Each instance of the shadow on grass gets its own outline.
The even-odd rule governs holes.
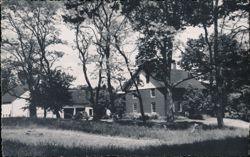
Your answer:
[[[44,126],[46,126],[50,128],[57,128],[75,130],[83,131],[88,132],[93,132],[93,125],[95,125],[95,129],[98,126],[102,128],[105,127],[112,127],[113,124],[117,124],[121,126],[139,126],[137,127],[143,126],[149,128],[166,128],[172,130],[183,130],[187,129],[191,127],[195,124],[199,124],[203,130],[215,129],[218,127],[215,125],[206,125],[202,123],[198,122],[165,122],[157,123],[148,121],[145,125],[142,121],[136,120],[117,120],[117,121],[113,123],[109,122],[95,121],[87,121],[77,120],[65,119],[61,119],[45,118],[47,119],[41,118],[23,118],[19,117],[17,118],[6,118],[2,119],[2,125],[5,126],[30,126],[34,124]],[[99,134],[99,130],[95,130],[97,134],[98,132]],[[226,128],[232,129],[233,128],[225,127]]]
[[[108,156],[106,155],[119,156],[182,156],[186,155],[205,156],[247,156],[248,144],[248,138],[227,138],[229,139],[199,142],[192,144],[188,144],[169,146],[166,145],[146,147],[132,150],[129,150],[121,148],[110,147],[102,148],[94,149],[96,148],[67,148],[59,146],[52,145],[42,146],[41,145],[37,146],[28,145],[17,142],[7,140],[2,142],[2,150],[4,156],[89,156],[96,155],[98,156],[103,155]]]
[[[191,127],[195,124],[197,124],[204,130],[218,129],[217,125],[206,125],[200,122],[184,122],[186,121],[180,122],[157,122],[147,121],[145,125],[142,121],[136,120],[119,120],[115,122],[122,125],[139,126],[143,126],[151,128],[166,128],[170,130],[183,130],[187,129]],[[224,127],[226,128],[233,129],[232,127]]]

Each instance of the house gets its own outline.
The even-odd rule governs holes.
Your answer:
[[[141,94],[143,104],[143,108],[145,113],[156,113],[160,115],[161,116],[167,116],[167,114],[165,108],[164,94],[163,93],[164,83],[155,79],[151,76],[147,76],[145,72],[142,70],[138,70],[135,74],[137,78],[139,78],[140,82],[138,85],[139,90]],[[206,88],[197,80],[193,78],[190,78],[189,80],[179,83],[172,91],[172,95],[174,103],[174,112],[179,113],[183,112],[182,111],[182,107],[180,102],[181,102],[183,98],[182,97],[185,92],[187,88],[191,87],[197,89],[198,89],[202,90]],[[138,99],[135,94],[136,94],[136,90],[134,85],[132,85],[132,81],[130,80],[125,86],[126,90],[125,97],[125,113],[140,113],[140,108]],[[174,84],[180,81],[189,77],[190,77],[189,73],[183,70],[179,70],[175,68],[171,70],[171,83]]]
[[[70,89],[69,91],[71,92],[72,96],[72,104],[64,106],[63,109],[63,117],[66,119],[70,119],[79,112],[86,112],[89,117],[92,117],[93,115],[93,108],[89,100],[90,95],[89,91],[85,88],[81,89]]]
[[[7,117],[29,117],[29,111],[27,108],[29,103],[28,100],[25,99],[29,97],[29,92],[27,86],[23,86],[19,85],[21,86],[17,86],[11,90],[7,93],[2,96],[2,100],[1,109],[2,110],[1,115],[2,118]],[[42,108],[38,107],[37,108],[37,117],[43,117],[44,113],[44,111]],[[51,112],[47,112],[47,117],[50,118],[55,118],[56,116]]]
[[[1,109],[2,110],[1,115],[2,118],[7,117],[29,117],[29,113],[28,106],[29,102],[25,98],[29,98],[29,92],[27,87],[25,86],[17,86],[8,93],[7,93],[2,96],[2,100]],[[62,118],[66,118],[67,119],[71,118],[79,112],[81,111],[85,111],[90,117],[93,116],[93,108],[92,108],[90,103],[88,100],[88,93],[86,89],[69,89],[72,94],[72,104],[67,105],[63,107],[62,113],[60,114]],[[43,108],[37,107],[37,117],[42,117],[44,116],[44,112]],[[56,115],[52,113],[54,112],[48,111],[46,117],[49,118],[56,118]]]

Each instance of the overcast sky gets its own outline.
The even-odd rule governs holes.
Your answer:
[[[64,71],[76,77],[76,79],[73,83],[74,86],[86,84],[82,70],[82,69],[79,58],[78,57],[78,52],[75,50],[73,50],[72,46],[74,46],[74,32],[70,30],[68,26],[60,19],[60,22],[57,27],[61,30],[60,36],[58,37],[63,40],[67,41],[68,45],[58,45],[53,47],[54,49],[62,51],[65,53],[63,57],[57,62],[56,66],[61,66]],[[180,31],[177,33],[175,38],[175,42],[179,41],[185,44],[188,38],[198,38],[198,37],[202,32],[204,35],[204,30],[200,28],[196,27],[187,27],[184,31]],[[135,42],[138,37],[138,33],[132,32],[126,36],[130,37],[126,40],[129,44],[126,45],[124,49],[128,54],[131,64],[133,64],[135,60],[135,56],[137,55],[138,51],[132,51],[135,50],[136,46]],[[181,60],[180,59],[180,53],[177,49],[176,51],[174,51],[173,59],[177,61]],[[88,65],[88,69],[89,73],[94,72],[95,69],[93,65]],[[97,80],[93,79],[92,77],[91,81],[95,87]],[[89,52],[93,54],[95,50],[94,48],[90,48]],[[11,34],[5,32],[2,36],[11,36]],[[2,53],[1,54],[2,58],[6,57],[6,55]],[[212,28],[209,28],[209,32],[211,32]],[[129,76],[125,74],[124,74],[124,76]],[[178,65],[177,68],[179,68]]]
[[[64,23],[61,20],[57,27],[60,31],[61,32],[59,38],[60,38],[68,43],[64,45],[62,45],[62,44],[54,46],[50,49],[57,49],[55,50],[64,52],[64,56],[58,60],[58,62],[54,65],[56,66],[60,66],[62,70],[74,76],[77,79],[73,82],[73,86],[83,85],[86,84],[82,70],[82,68],[80,60],[78,57],[78,51],[73,49],[75,36],[74,35],[74,31],[72,30]],[[135,59],[136,56],[138,52],[136,48],[136,43],[135,43],[140,33],[132,32],[127,35],[129,38],[126,39],[126,43],[127,43],[124,48],[125,52],[127,52],[127,55],[132,65],[134,65]],[[202,32],[203,34],[203,29],[198,28],[188,27],[188,28],[181,32],[177,33],[175,41],[180,41],[184,43],[186,42],[188,38],[198,38],[198,37]],[[179,51],[175,51],[173,57],[174,60],[179,61],[180,59],[180,53]],[[88,67],[88,72],[91,73],[95,72],[95,67],[93,64],[89,64]],[[9,32],[3,32],[2,36],[13,37],[13,33]],[[97,84],[97,80],[92,77],[92,79],[90,79],[94,86]],[[95,53],[96,49],[92,47],[92,48],[89,49],[89,53]],[[4,58],[7,56],[5,53],[1,53],[1,57]],[[124,74],[125,77],[129,78],[129,74]],[[119,85],[115,83],[112,85],[116,86]],[[177,68],[179,68],[178,65]],[[126,67],[123,68],[126,69]]]
[[[76,79],[73,83],[74,86],[86,84],[85,82],[83,73],[79,58],[78,59],[78,54],[77,50],[73,50],[72,46],[74,45],[74,32],[70,30],[67,26],[63,25],[60,25],[61,33],[60,37],[64,40],[66,40],[68,44],[66,45],[57,45],[55,48],[64,52],[66,54],[58,61],[57,65],[62,67],[64,69],[63,70],[76,77]],[[184,43],[186,42],[188,38],[198,38],[198,37],[202,32],[203,34],[203,29],[190,27],[185,30],[177,34],[175,41],[179,40]],[[130,60],[132,64],[133,64],[135,60],[135,56],[137,55],[138,51],[131,52],[136,48],[135,44],[136,43],[132,44],[133,40],[135,42],[138,36],[138,34],[136,33],[132,33],[128,36],[131,37],[127,40],[129,40],[131,44],[127,45],[126,46],[124,51],[129,52]],[[180,59],[180,52],[175,50],[173,59],[177,61],[181,60]],[[93,65],[88,65],[88,71],[92,73],[95,69]],[[97,81],[98,80],[92,79],[93,84],[95,85]],[[95,49],[90,49],[90,54],[92,52],[91,51],[95,51]]]

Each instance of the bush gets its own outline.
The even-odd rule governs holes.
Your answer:
[[[203,92],[201,90],[189,88],[185,93],[183,96],[182,107],[183,105],[183,111],[184,111],[186,116],[193,119],[203,119],[202,116],[202,114],[212,114],[213,108],[213,106],[211,102],[211,95],[210,97],[209,93]]]
[[[88,114],[85,112],[77,112],[76,115],[73,116],[73,119],[77,120],[81,120],[85,119],[88,120],[89,118]]]
[[[138,120],[142,120],[142,117],[140,113],[128,113],[123,116],[125,118],[123,119]],[[144,115],[146,120],[157,119],[159,118],[159,115],[156,113],[145,113]]]
[[[146,113],[145,116],[146,114],[149,118],[150,119],[158,119],[159,117],[160,116],[156,113]]]
[[[225,114],[225,118],[238,119],[240,119],[244,121],[250,122],[250,111],[247,110],[246,112],[239,112],[235,111],[227,112]]]
[[[192,114],[188,116],[190,117],[188,118],[192,119],[203,120],[203,116],[200,114]]]
[[[125,119],[136,120],[140,118],[141,114],[139,113],[128,113],[124,114],[123,118]]]

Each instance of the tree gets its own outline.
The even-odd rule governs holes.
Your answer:
[[[179,30],[188,26],[202,26],[205,31],[205,35],[206,43],[209,47],[210,63],[209,65],[210,69],[210,81],[211,83],[215,81],[216,101],[218,108],[217,118],[219,127],[223,127],[223,93],[222,88],[223,84],[223,80],[220,75],[222,69],[220,65],[219,58],[220,55],[218,51],[218,31],[219,25],[218,23],[219,19],[229,17],[234,20],[237,17],[241,17],[246,15],[249,8],[249,3],[245,0],[239,0],[235,1],[229,0],[224,0],[219,4],[219,0],[209,1],[204,0],[194,1],[161,1],[157,2],[149,1],[125,1],[124,4],[123,12],[131,21],[134,25],[134,29],[141,31],[143,35],[141,42],[142,44],[141,48],[143,48],[140,55],[137,57],[147,62],[144,63],[150,64],[151,68],[155,63],[156,67],[160,67],[157,62],[163,64],[162,68],[157,69],[168,69],[158,76],[163,76],[163,80],[165,83],[166,89],[165,93],[169,93],[170,98],[171,96],[171,87],[167,78],[170,71],[170,65],[172,61],[172,39],[171,35],[175,30]],[[207,28],[213,25],[214,43],[212,47],[208,41],[208,33]],[[244,26],[239,26],[234,29],[234,35],[243,31],[236,28],[244,28]],[[240,11],[240,14],[236,15],[231,14]],[[168,50],[164,50],[164,41]],[[213,73],[215,73],[215,79],[211,78]],[[170,100],[169,102],[171,105],[171,98],[166,100]],[[169,26],[175,28],[171,30]],[[223,21],[223,27],[226,25]],[[244,33],[247,30],[245,26]],[[164,59],[166,55],[168,59]],[[163,62],[159,60],[163,58]],[[153,60],[154,63],[149,63]],[[165,30],[166,32],[160,31]]]
[[[194,89],[191,87],[189,87],[185,92],[185,93],[183,96],[183,100],[181,103],[181,104],[183,107],[183,111],[188,112],[189,119],[190,118],[199,119],[203,119],[202,115],[200,114],[213,114],[213,107],[210,105],[211,101],[211,97],[209,93],[210,92],[205,91],[197,90],[199,89]]]
[[[181,1],[135,1],[137,2],[126,1],[123,5],[123,14],[129,18],[133,26],[133,28],[143,34],[139,41],[139,53],[137,57],[137,64],[149,75],[157,80],[164,82],[164,88],[165,110],[166,116],[169,121],[174,119],[173,109],[172,86],[170,80],[172,58],[173,54],[173,43],[174,35],[176,31],[183,27],[182,20],[183,18],[181,9],[182,5]]]
[[[13,69],[7,65],[6,64],[8,63],[2,63],[6,61],[2,60],[1,69],[1,92],[2,96],[7,93],[12,89],[17,86],[18,82],[16,77],[15,76]]]
[[[103,67],[99,73],[103,70],[106,74],[107,84],[107,88],[109,93],[110,105],[111,112],[114,113],[115,111],[115,106],[114,101],[115,97],[111,82],[115,80],[112,72],[116,68],[120,66],[115,66],[112,60],[115,56],[116,48],[114,45],[116,36],[119,36],[123,29],[121,29],[126,22],[125,17],[121,16],[120,11],[120,3],[116,1],[97,1],[93,2],[85,1],[77,2],[79,1],[74,1],[65,4],[67,10],[71,11],[63,17],[65,21],[69,22],[75,26],[80,24],[83,26],[80,28],[87,30],[93,34],[93,43],[97,48],[98,54],[103,62],[100,62],[100,67]],[[98,101],[98,93],[96,96],[96,101]],[[98,87],[100,87],[101,84],[98,84]],[[99,78],[102,76],[99,74]]]
[[[110,64],[111,46],[110,48],[111,43],[111,39],[112,33],[111,31],[113,26],[111,21],[114,19],[115,15],[115,10],[117,10],[116,5],[117,2],[110,2],[102,1],[98,2],[98,1],[94,2],[84,1],[79,2],[77,1],[72,1],[74,2],[65,3],[66,9],[71,10],[71,11],[70,15],[66,15],[64,16],[64,20],[70,22],[74,24],[81,23],[85,21],[89,21],[95,27],[93,28],[89,27],[93,32],[95,35],[95,39],[96,39],[94,43],[98,46],[100,51],[102,52],[105,58],[106,73],[107,77],[107,82],[109,94],[111,106],[111,111],[114,112],[114,96],[111,83],[111,71]]]
[[[237,93],[242,90],[243,87],[250,84],[249,80],[246,78],[249,78],[250,66],[249,64],[250,58],[248,54],[249,49],[248,49],[243,45],[231,36],[231,34],[227,35],[223,34],[218,36],[218,45],[220,45],[218,49],[219,55],[220,53],[219,59],[221,70],[220,77],[224,78],[223,79],[223,86],[222,88],[224,97],[223,98],[224,103],[223,110],[223,115],[229,108],[230,103],[227,103],[230,95],[233,93]],[[209,82],[209,76],[210,74],[209,49],[204,37],[202,35],[197,39],[192,39],[188,40],[185,50],[182,55],[183,55],[181,63],[181,66],[185,69],[191,72],[191,74],[197,75],[199,73],[205,73],[209,74],[209,75],[203,75],[201,78],[204,83]],[[213,86],[207,85],[208,89],[215,92],[214,82]],[[209,38],[210,45],[213,46],[213,41],[214,35]],[[213,100],[211,105],[215,110],[217,106],[213,105],[216,102]],[[212,77],[215,77],[215,73],[212,73]],[[242,97],[244,100],[244,93]]]
[[[207,44],[209,48],[210,68],[210,82],[212,87],[212,82],[215,82],[214,87],[215,94],[213,96],[213,100],[214,98],[217,108],[217,117],[218,127],[223,127],[223,118],[225,103],[224,105],[225,95],[225,91],[222,90],[225,89],[225,82],[222,77],[221,74],[223,70],[222,66],[220,62],[221,52],[219,52],[219,27],[221,27],[221,31],[222,33],[225,25],[225,20],[228,16],[230,22],[235,21],[236,17],[237,18],[241,19],[248,16],[247,9],[249,9],[249,2],[245,0],[239,0],[235,1],[229,0],[224,0],[219,5],[219,0],[215,0],[209,2],[201,0],[202,1],[195,1],[189,4],[187,4],[187,8],[189,8],[193,14],[192,18],[187,18],[189,23],[196,26],[201,24],[204,29],[205,33],[206,44]],[[237,26],[237,24],[240,23],[238,19],[235,24],[230,24],[232,27],[228,29],[230,29],[234,35],[232,37],[240,32],[246,32],[247,28],[243,25]],[[209,37],[208,33],[207,28],[213,25],[213,45],[209,42],[208,37]],[[221,26],[219,25],[221,18],[222,20]],[[211,77],[214,76],[214,79]],[[234,28],[236,26],[238,27]]]
[[[94,111],[94,117],[93,115],[94,120],[97,119],[98,119],[98,105],[97,107],[99,97],[99,93],[101,84],[103,77],[102,78],[103,68],[103,60],[104,56],[100,51],[98,48],[97,51],[99,55],[91,55],[88,50],[90,45],[91,45],[93,36],[88,32],[86,30],[84,31],[85,26],[81,23],[83,22],[81,22],[77,23],[75,27],[73,23],[73,30],[75,30],[75,42],[76,46],[75,46],[78,51],[79,55],[79,59],[81,60],[84,77],[88,86],[88,89],[90,93],[90,101],[93,106]],[[96,58],[100,58],[96,63],[97,68],[98,66],[98,75],[97,80],[98,78],[98,83],[97,88],[94,89],[92,85],[88,74],[88,70],[87,65],[91,62],[95,62]],[[65,22],[67,22],[71,23],[65,17]]]
[[[29,108],[31,117],[36,117],[36,108],[38,103],[39,103],[38,99],[37,92],[39,86],[39,82],[41,78],[41,74],[45,74],[50,75],[50,70],[53,65],[58,58],[62,57],[62,52],[48,50],[49,46],[62,43],[62,42],[58,37],[58,31],[55,27],[55,17],[57,9],[57,6],[49,2],[45,4],[40,2],[20,1],[9,1],[5,3],[5,8],[2,15],[4,24],[3,29],[6,34],[10,33],[14,34],[10,36],[4,35],[2,40],[3,48],[8,55],[12,56],[9,60],[17,72],[20,76],[19,78],[23,79],[28,86],[30,93],[30,104]]]
[[[70,88],[71,83],[74,79],[73,76],[69,75],[65,73],[60,70],[51,70],[51,75],[49,76],[47,75],[43,75],[41,79],[41,84],[39,90],[39,95],[40,101],[39,105],[51,111],[55,114],[57,118],[61,118],[59,113],[65,105],[69,105],[72,103],[72,99],[71,94],[69,91],[69,86]]]
[[[134,75],[132,72],[128,58],[126,55],[126,54],[123,50],[122,52],[121,45],[121,38],[118,38],[116,35],[115,40],[115,44],[114,44],[119,53],[123,58],[125,62],[127,70],[128,70],[130,77],[130,81],[132,82],[131,84],[135,86],[136,92],[135,96],[138,98],[140,106],[140,110],[143,122],[144,123],[146,123],[146,120],[144,112],[143,103],[140,91],[138,86],[139,84],[139,80],[137,78],[137,71]],[[121,88],[121,89],[126,91],[128,89],[122,89],[122,85]],[[141,69],[137,69],[138,72]],[[131,82],[126,82],[129,83]]]

